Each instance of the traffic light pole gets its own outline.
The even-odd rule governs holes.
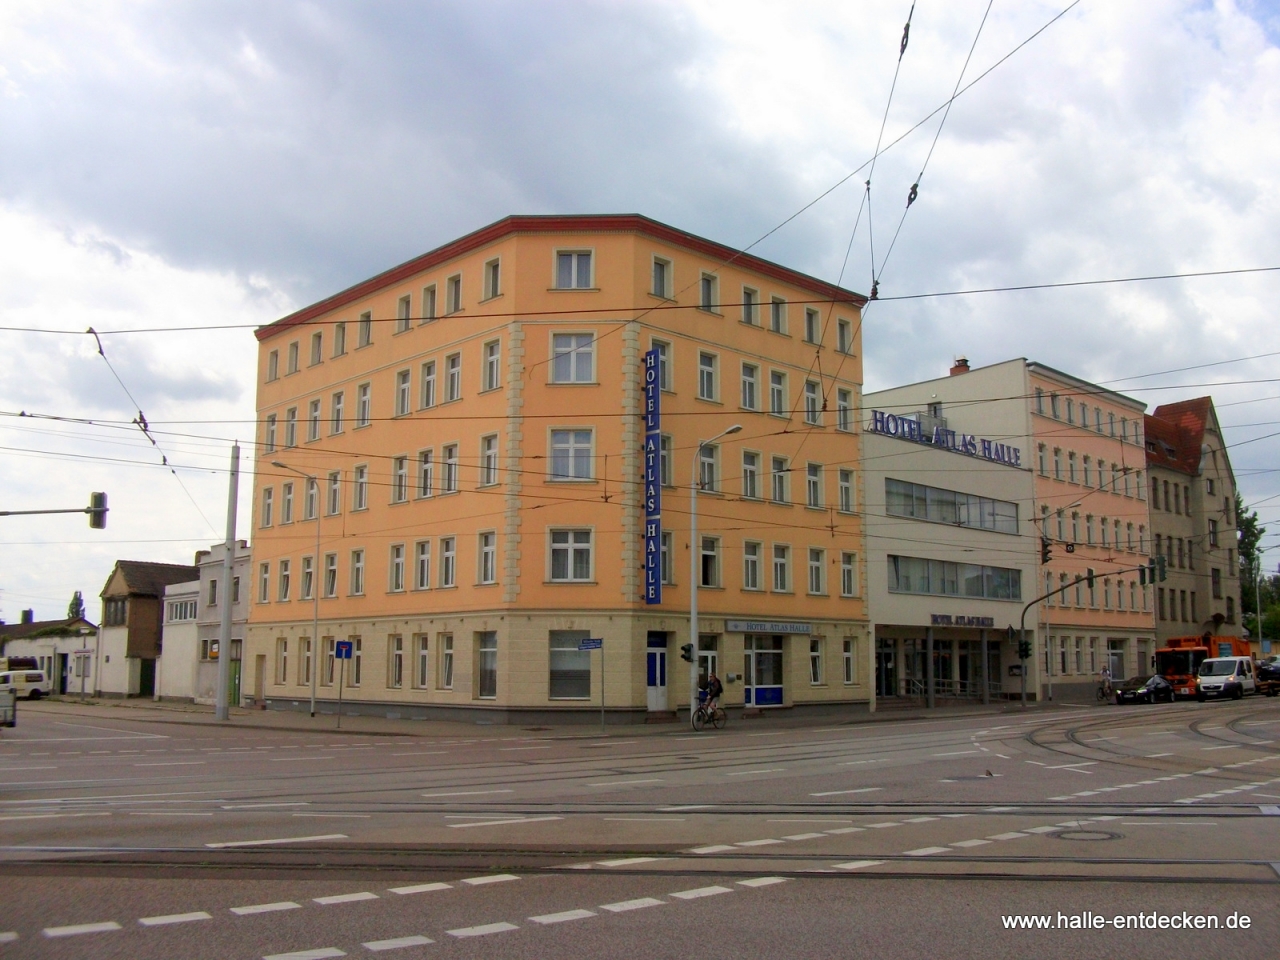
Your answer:
[[[0,516],[37,515],[68,514],[86,514],[90,516],[90,526],[96,529],[101,529],[105,528],[106,513],[108,512],[105,493],[93,493],[91,497],[91,502],[88,507],[59,509],[16,510],[6,510],[0,511]]]

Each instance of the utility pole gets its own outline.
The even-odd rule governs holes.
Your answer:
[[[235,555],[240,449],[237,442],[232,446],[228,499],[225,550],[220,590],[222,601],[219,640],[217,689],[215,715],[217,720],[229,720],[229,695],[232,618],[233,610],[233,575]]]

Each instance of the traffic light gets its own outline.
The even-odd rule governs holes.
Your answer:
[[[90,527],[94,529],[106,529],[106,517],[108,510],[106,492],[92,492],[91,497],[91,502],[88,510]]]
[[[1095,586],[1095,573],[1092,567],[1086,570],[1086,582],[1089,589],[1093,590]]]
[[[1032,649],[1031,640],[1023,639],[1018,642],[1018,655],[1020,660],[1029,660],[1032,656]]]
[[[1167,560],[1164,555],[1160,555],[1156,560],[1156,576],[1158,580],[1162,582],[1167,579]]]
[[[687,662],[693,662],[693,646],[690,642],[681,646],[681,659]]]
[[[1041,560],[1042,564],[1048,564],[1052,558],[1052,544],[1050,540],[1046,538],[1042,538],[1041,543]]]
[[[1147,585],[1156,583],[1156,562],[1155,558],[1151,558],[1146,566],[1139,569],[1140,579],[1140,585]]]

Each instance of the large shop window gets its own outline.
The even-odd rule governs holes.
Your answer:
[[[888,575],[889,591],[895,593],[960,596],[1004,600],[1021,600],[1020,570],[890,555],[888,559]]]
[[[1018,504],[886,478],[886,508],[889,515],[926,520],[1013,534],[1018,534]]]
[[[549,634],[550,668],[549,679],[549,695],[551,699],[591,699],[591,676],[590,651],[578,649],[579,641],[590,638],[590,631],[578,630],[552,630]]]

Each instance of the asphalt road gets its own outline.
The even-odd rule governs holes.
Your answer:
[[[0,957],[184,958],[463,957],[834,957],[1171,956],[1276,957],[1280,951],[1280,702],[1256,698],[1236,703],[1044,709],[1015,714],[865,724],[755,722],[697,734],[675,725],[601,736],[572,730],[494,730],[442,735],[409,723],[392,735],[193,725],[120,717],[121,711],[48,703],[22,711],[20,727],[0,735]],[[1116,929],[1121,924],[1204,922],[1218,929]],[[1010,929],[1008,924],[1045,922],[1049,929]]]

